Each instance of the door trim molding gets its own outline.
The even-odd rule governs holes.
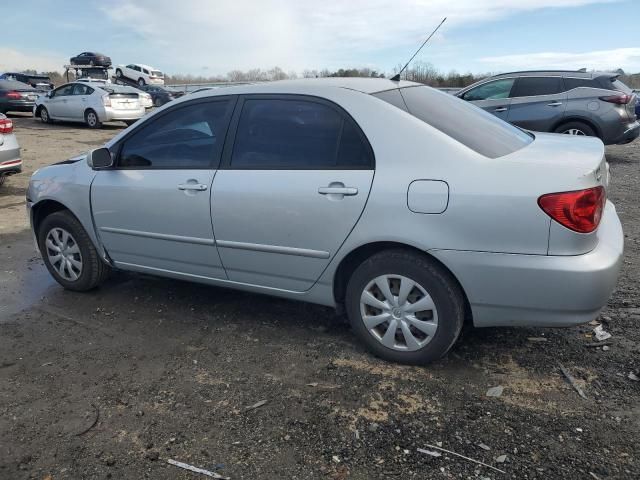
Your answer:
[[[313,258],[326,259],[330,259],[330,252],[307,249],[282,246],[258,244],[223,240],[218,240],[214,243],[220,248],[225,248],[246,250],[270,253],[308,257]]]
[[[100,227],[99,230],[103,232],[113,233],[117,234],[164,240],[185,243],[214,246],[216,242],[212,239],[166,234],[133,230],[110,227]]]

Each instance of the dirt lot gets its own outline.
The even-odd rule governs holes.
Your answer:
[[[14,116],[25,164],[25,174],[8,179],[0,194],[0,479],[205,478],[165,463],[171,458],[216,471],[235,479],[534,478],[637,478],[640,474],[640,384],[627,376],[640,367],[640,301],[637,282],[640,269],[640,142],[607,149],[613,177],[610,196],[616,204],[626,232],[626,261],[617,289],[600,319],[613,336],[609,350],[589,347],[593,325],[566,329],[468,329],[448,357],[426,368],[397,366],[377,360],[363,351],[343,321],[327,308],[152,277],[119,273],[100,289],[87,294],[68,293],[52,281],[34,250],[24,211],[24,192],[31,171],[101,144],[120,130],[118,123],[97,132],[75,125],[41,125],[30,118]],[[445,453],[438,458],[416,451],[438,445],[506,471],[502,473]],[[560,362],[574,375],[588,399],[582,399],[559,372]],[[488,387],[504,386],[501,397],[486,397]],[[246,409],[262,400],[268,403],[253,409]]]

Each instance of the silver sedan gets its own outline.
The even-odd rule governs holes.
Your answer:
[[[476,326],[566,326],[592,321],[606,303],[616,283],[623,250],[623,232],[613,204],[606,200],[609,177],[601,140],[523,131],[455,97],[418,84],[380,79],[317,79],[246,85],[200,92],[166,105],[89,154],[38,170],[32,177],[28,193],[31,224],[47,268],[60,285],[77,292],[95,288],[116,268],[330,305],[346,312],[357,335],[374,354],[401,363],[425,363],[443,356],[455,342],[466,319]]]

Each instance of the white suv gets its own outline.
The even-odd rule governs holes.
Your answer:
[[[117,78],[125,77],[138,83],[138,85],[142,86],[146,84],[164,85],[164,75],[161,71],[149,66],[141,64],[130,64],[126,65],[117,65],[115,73]]]

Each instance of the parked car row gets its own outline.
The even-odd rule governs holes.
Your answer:
[[[638,104],[637,95],[618,79],[619,75],[604,72],[564,71],[525,71],[500,74],[480,81],[459,91],[456,95],[515,125],[529,130],[599,137],[606,144],[619,144],[631,142],[640,135],[640,124],[637,119],[636,109]]]
[[[45,92],[54,88],[54,85],[49,76],[44,74],[34,74],[14,72],[7,72],[0,75],[0,80],[12,80],[27,84],[40,92]]]

